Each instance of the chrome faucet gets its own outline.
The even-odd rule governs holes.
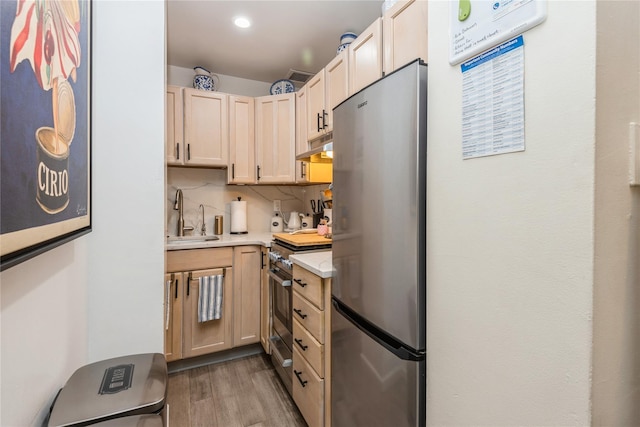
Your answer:
[[[202,218],[201,235],[204,236],[206,235],[206,226],[204,214],[204,208],[203,204],[200,204],[201,214]]]
[[[183,208],[183,194],[181,189],[178,189],[176,193],[176,197],[174,206],[174,210],[178,210],[179,214],[178,213],[177,236],[184,236],[184,232],[193,230],[192,226],[185,227],[184,223]]]

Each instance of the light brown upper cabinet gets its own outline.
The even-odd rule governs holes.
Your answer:
[[[198,90],[189,88],[183,89],[184,101],[184,146],[183,150],[184,166],[216,167],[227,167],[228,161],[228,94]]]
[[[183,146],[183,101],[182,88],[177,86],[167,86],[165,101],[166,99],[165,140],[165,153],[167,165],[182,165],[184,160],[182,152]]]
[[[349,61],[348,50],[345,49],[329,62],[325,69],[325,106],[327,110],[326,123],[326,132],[331,132],[333,129],[333,117],[332,110],[349,96]]]
[[[332,109],[349,96],[349,58],[347,50],[343,50],[334,58],[328,63],[326,67],[313,77],[309,81],[305,86],[307,93],[307,139],[310,141],[332,131],[333,127]]]
[[[296,92],[296,146],[295,154],[297,155],[309,151],[309,146],[307,136],[307,109],[306,86],[304,86]],[[307,175],[308,163],[304,161],[296,160],[295,173],[295,183],[307,183],[308,179]]]
[[[387,74],[404,65],[418,58],[427,63],[428,45],[427,31],[428,19],[428,2],[423,0],[404,0],[395,4],[383,14],[384,72]]]
[[[256,171],[256,180],[258,184],[282,184],[295,183],[295,93],[285,93],[287,94],[259,97],[255,98],[255,109]]]
[[[371,83],[382,77],[383,66],[382,53],[382,18],[378,18],[353,41],[348,47],[349,57],[350,94],[354,94]]]
[[[307,140],[310,141],[322,136],[325,132],[325,128],[323,122],[326,113],[325,104],[325,69],[323,68],[305,84],[307,103]]]
[[[251,184],[255,183],[256,176],[255,159],[255,137],[254,133],[255,119],[255,105],[253,97],[229,95],[229,152],[228,183],[233,184]]]

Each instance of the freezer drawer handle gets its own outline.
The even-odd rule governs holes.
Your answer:
[[[426,353],[422,351],[415,352],[413,349],[407,348],[404,344],[387,334],[355,312],[332,297],[331,301],[334,309],[347,320],[371,338],[401,359],[411,361],[424,361],[426,358]]]
[[[301,339],[296,339],[298,338],[294,339],[294,340],[303,351],[307,351],[305,350],[309,347],[307,345],[303,345]]]
[[[297,314],[303,319],[304,319],[308,316],[307,315],[302,313],[301,309],[298,309],[294,308],[293,311]]]
[[[302,387],[306,387],[306,385],[308,381],[305,380],[303,381],[300,376],[303,373],[300,371],[294,370],[294,372],[298,380],[302,386]]]
[[[302,287],[306,287],[307,283],[304,282],[300,279],[293,279],[294,281],[295,282],[301,286]]]

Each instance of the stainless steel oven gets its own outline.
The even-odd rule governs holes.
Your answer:
[[[276,240],[272,245],[269,255],[269,287],[271,298],[271,305],[273,334],[271,338],[271,353],[272,363],[290,394],[292,389],[292,344],[293,340],[292,333],[292,277],[293,263],[289,259],[290,255],[301,252],[324,251],[331,249],[331,243],[304,247],[298,247]]]
[[[271,341],[272,361],[287,390],[291,393],[292,381],[292,289],[292,262],[287,258],[292,252],[274,242],[269,255],[269,285],[271,297],[273,334]]]

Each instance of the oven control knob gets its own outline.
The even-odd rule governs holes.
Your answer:
[[[286,267],[287,269],[291,270],[293,266],[293,262],[287,259],[282,259],[284,260],[281,260],[282,265]]]
[[[279,261],[282,257],[278,252],[269,252],[269,257],[271,260],[271,261],[275,262]]]

